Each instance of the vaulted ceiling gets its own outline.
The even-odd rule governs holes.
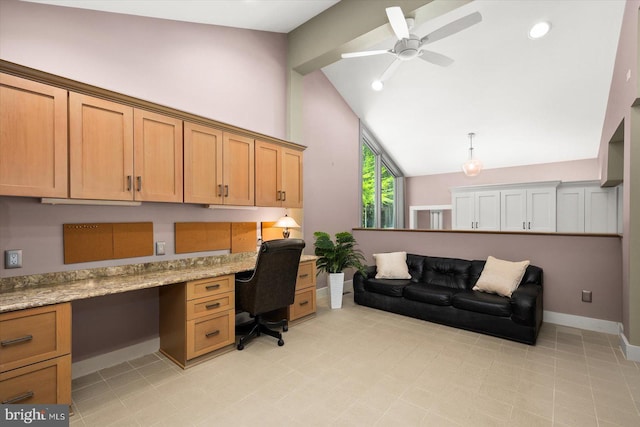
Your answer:
[[[390,54],[340,60],[325,67],[323,71],[345,100],[379,141],[407,176],[424,175],[459,171],[461,163],[468,157],[468,132],[474,132],[474,154],[483,161],[485,168],[493,168],[591,158],[596,158],[598,152],[625,0],[573,0],[535,1],[476,0],[427,22],[418,22],[410,32],[421,37],[454,20],[474,12],[481,12],[482,22],[451,36],[430,44],[428,49],[455,59],[452,65],[445,67],[430,64],[418,58],[403,62],[380,92],[372,91],[370,83],[381,75],[394,58]],[[155,1],[137,0],[83,1],[29,0],[59,5],[88,8],[105,11],[286,33],[338,2],[329,0]],[[542,20],[551,22],[551,32],[539,41],[530,39],[527,33],[532,24]],[[366,49],[391,49],[396,41],[391,35]]]

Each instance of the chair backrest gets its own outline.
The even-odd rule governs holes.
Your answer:
[[[264,242],[261,245],[253,275],[246,283],[252,291],[239,293],[241,307],[253,315],[261,314],[283,308],[293,304],[295,296],[295,288],[299,264],[302,251],[305,246],[304,240],[298,239],[281,239]]]

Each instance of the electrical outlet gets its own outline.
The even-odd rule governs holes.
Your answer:
[[[591,303],[592,301],[592,293],[591,291],[583,290],[582,293],[582,301]]]
[[[22,250],[5,250],[5,269],[22,268]]]
[[[163,241],[160,241],[156,242],[156,255],[165,255],[165,242]]]

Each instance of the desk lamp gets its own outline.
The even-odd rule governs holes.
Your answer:
[[[283,228],[283,238],[289,238],[290,234],[289,228],[300,228],[300,225],[292,218],[286,214],[283,217],[279,218],[273,226],[279,228]]]

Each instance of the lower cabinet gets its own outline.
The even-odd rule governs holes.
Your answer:
[[[71,303],[63,303],[54,305],[5,313],[0,315],[0,404],[71,404]]]
[[[195,362],[197,358],[235,343],[235,284],[234,275],[228,275],[213,278],[198,280],[160,287],[160,351],[180,366],[184,368]]]
[[[299,319],[312,314],[316,313],[316,268],[315,261],[305,261],[300,263],[298,271],[298,276],[296,284],[296,293],[294,303],[288,307],[287,319],[290,321]]]

